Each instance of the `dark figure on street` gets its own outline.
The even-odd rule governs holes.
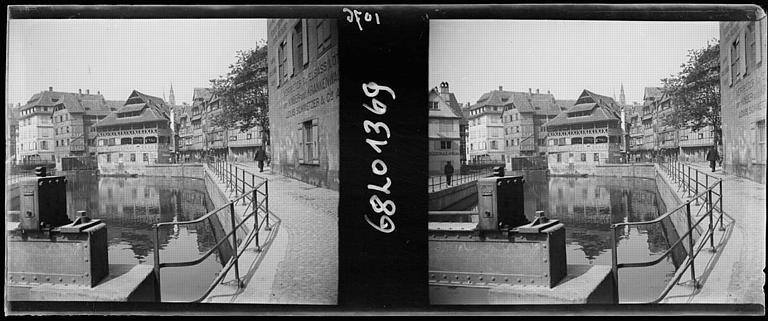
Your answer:
[[[444,173],[446,176],[447,185],[450,186],[451,184],[451,178],[454,171],[454,169],[450,161],[448,161],[444,168]]]
[[[708,152],[706,158],[706,160],[710,162],[710,166],[712,170],[712,172],[716,172],[715,171],[716,162],[720,159],[719,155],[715,146],[712,146]]]
[[[263,148],[259,148],[256,152],[255,155],[254,160],[258,162],[258,166],[260,170],[260,172],[264,172],[263,171],[264,162],[266,158],[266,153]]]

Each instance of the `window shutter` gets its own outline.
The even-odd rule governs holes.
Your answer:
[[[301,41],[302,41],[303,60],[303,64],[307,65],[308,61],[308,46],[307,23],[307,19],[302,19],[302,37]]]
[[[318,164],[319,162],[319,155],[318,150],[319,152],[319,138],[318,125],[318,121],[319,120],[315,119],[312,122],[312,132],[313,136],[312,139],[313,145],[312,143],[313,153],[313,163]]]
[[[762,59],[762,33],[761,35],[762,29],[761,27],[762,21],[761,19],[760,21],[754,22],[754,28],[755,50],[755,63],[756,65],[760,63]]]
[[[305,146],[304,142],[305,138],[304,135],[303,124],[299,123],[298,127],[299,139],[299,151],[298,156],[299,154],[298,162],[301,164],[305,163],[304,162],[304,155],[305,151],[304,146]]]
[[[740,70],[740,78],[744,78],[744,77],[746,73],[746,40],[747,42],[746,35],[746,31],[742,31],[740,44],[740,48],[738,48],[740,57],[740,62],[739,66]]]
[[[281,84],[281,78],[280,61],[279,51],[280,46],[278,45],[276,49],[275,59],[276,61],[274,65],[275,66],[277,67],[277,74],[276,72],[277,80],[277,86],[279,87]]]
[[[727,73],[728,85],[731,86],[733,85],[733,70],[730,70],[733,68],[732,64],[732,60],[733,58],[730,53],[731,51],[729,47],[727,51],[726,49],[726,55],[727,55],[726,59],[726,63],[729,67],[729,69]]]
[[[287,65],[286,67],[288,71],[289,76],[293,76],[294,75],[293,66],[293,58],[294,60],[293,53],[293,32],[289,32],[285,48],[287,51],[287,59],[286,63]]]

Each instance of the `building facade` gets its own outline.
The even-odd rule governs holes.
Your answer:
[[[469,135],[468,139],[469,147],[469,163],[505,163],[504,138],[504,126],[502,122],[502,115],[504,110],[504,106],[510,103],[509,100],[511,92],[505,92],[500,85],[499,90],[493,91],[483,94],[477,102],[469,108],[468,123],[469,121]]]
[[[16,155],[16,145],[17,139],[19,132],[19,120],[18,122],[20,103],[15,106],[12,104],[7,104],[5,113],[6,119],[5,125],[6,149],[6,164],[15,163]]]
[[[170,106],[160,98],[144,94],[134,90],[121,108],[113,112],[94,125],[98,135],[97,160],[100,173],[104,175],[130,175],[141,174],[147,165],[171,163],[171,135]]]
[[[512,158],[527,158],[546,155],[546,149],[547,127],[543,125],[563,111],[552,94],[548,92],[544,94],[537,89],[535,93],[529,88],[528,93],[520,92],[510,92],[509,103],[505,105],[502,120],[504,127],[504,143],[506,168],[512,168]]]
[[[218,97],[209,90],[208,99],[203,102],[203,107],[202,128],[204,136],[204,140],[205,144],[204,149],[208,152],[208,156],[212,156],[217,159],[224,159],[227,157],[228,147],[228,132],[227,128],[215,124],[213,119],[222,113],[222,107],[218,98]]]
[[[461,124],[464,119],[461,111],[461,107],[457,101],[454,94],[449,92],[449,86],[447,82],[442,82],[439,88],[434,88],[430,90],[428,99],[429,117],[428,133],[429,147],[429,175],[439,175],[443,174],[445,165],[450,162],[454,168],[457,174],[461,165],[462,133],[462,128]]]
[[[720,55],[721,107],[724,166],[727,173],[737,175],[764,184],[766,180],[766,26],[765,13],[759,12],[757,21],[733,21],[720,23]]]
[[[270,154],[272,170],[283,175],[295,178],[314,185],[339,190],[339,93],[338,34],[336,20],[328,19],[269,19],[268,24],[268,66],[269,112],[271,148]]]
[[[54,142],[56,159],[56,170],[63,170],[93,168],[96,162],[96,132],[93,126],[96,122],[106,117],[111,111],[104,97],[98,92],[94,95],[90,94],[90,90],[86,89],[84,94],[81,89],[77,94],[69,93],[62,95],[60,102],[54,108],[52,120],[55,138]],[[64,158],[72,158],[76,162],[63,162]]]
[[[622,154],[622,143],[621,106],[615,102],[612,98],[584,90],[577,100],[575,105],[545,124],[548,130],[548,168],[553,175],[587,175],[595,172],[600,164],[621,162]]]
[[[17,144],[17,163],[55,163],[56,159],[54,145],[54,131],[51,117],[53,113],[54,106],[60,103],[62,97],[68,93],[53,91],[53,87],[49,87],[49,91],[43,91],[32,96],[28,102],[19,108],[19,134]]]

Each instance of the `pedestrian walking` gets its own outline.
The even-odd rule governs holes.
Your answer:
[[[715,171],[716,162],[720,159],[719,155],[715,146],[713,145],[710,149],[708,153],[707,152],[706,160],[710,162],[710,166],[712,170],[712,172],[716,172]]]
[[[447,162],[444,168],[444,173],[446,176],[447,185],[450,186],[451,184],[451,178],[454,171],[454,169],[450,161],[447,161]]]
[[[255,154],[254,160],[258,162],[258,166],[260,170],[260,172],[263,172],[264,162],[266,158],[266,154],[263,148],[258,148]]]

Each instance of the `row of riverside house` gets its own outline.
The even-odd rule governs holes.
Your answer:
[[[16,145],[16,164],[33,163],[31,164],[55,163],[58,170],[67,169],[72,163],[78,163],[78,168],[92,166],[97,152],[96,147],[96,131],[94,124],[122,105],[122,102],[105,100],[99,91],[94,96],[88,89],[84,94],[81,89],[76,93],[59,92],[50,87],[48,91],[43,91],[33,95],[26,104],[18,107],[18,141]]]
[[[704,161],[708,150],[714,143],[714,132],[712,126],[706,126],[696,131],[689,127],[677,129],[666,122],[675,109],[670,97],[661,87],[645,87],[643,103],[628,106],[627,118],[630,126],[629,139],[630,160],[634,162],[653,161],[656,157],[669,158],[676,158],[683,161]]]

